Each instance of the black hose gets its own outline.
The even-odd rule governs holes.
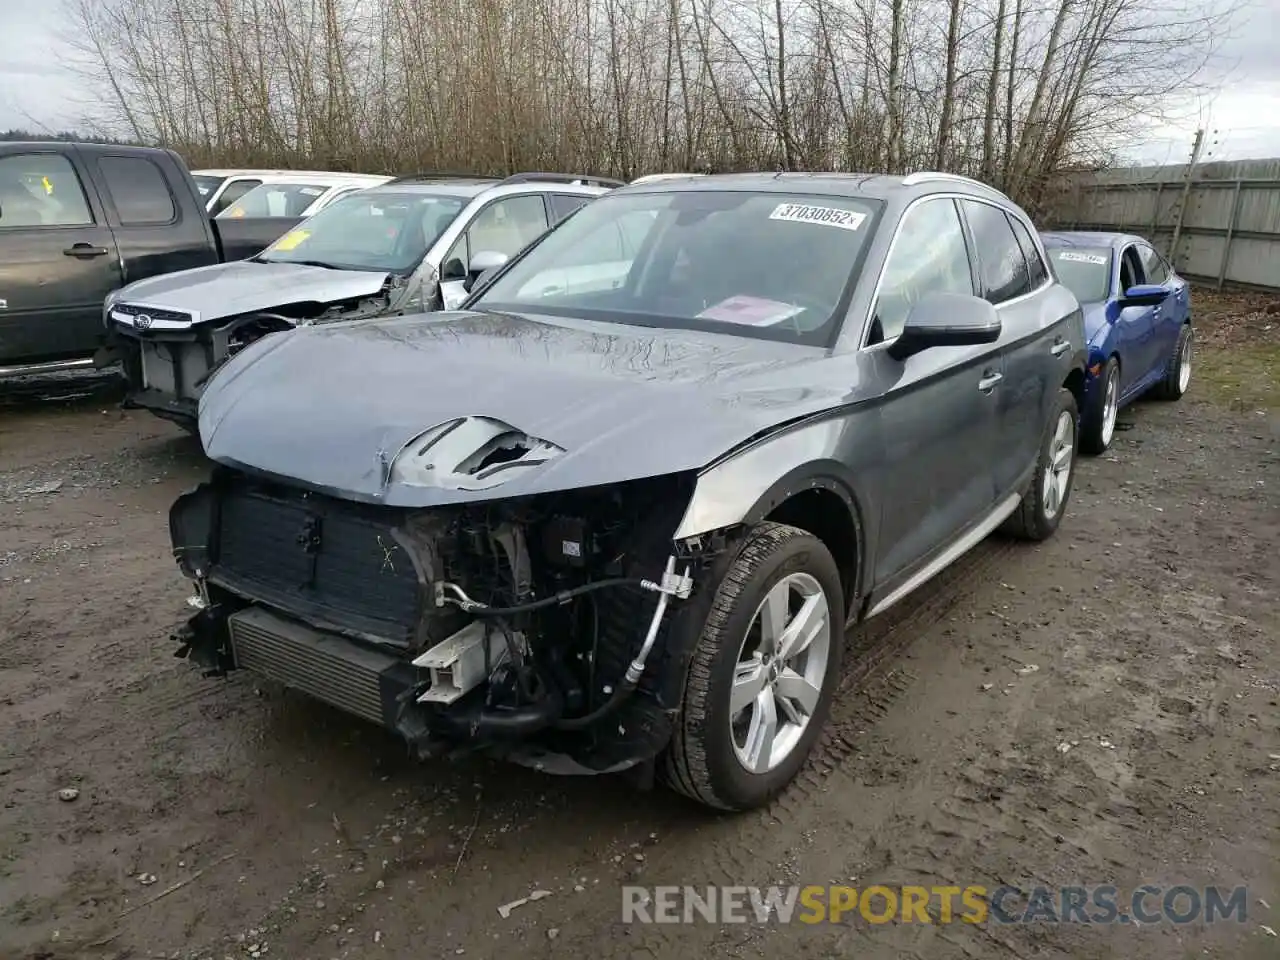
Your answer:
[[[502,617],[525,613],[564,603],[579,596],[604,588],[618,586],[630,586],[640,588],[645,581],[640,578],[619,577],[596,581],[558,592],[551,596],[509,607],[494,607],[482,605],[469,606],[461,603],[463,609],[479,617]]]
[[[593,712],[580,717],[555,720],[551,725],[555,730],[580,730],[589,726],[617,710],[636,688],[638,684],[629,682],[624,678],[614,690],[609,699]]]

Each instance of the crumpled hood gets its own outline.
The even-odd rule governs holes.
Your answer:
[[[199,429],[206,453],[212,460],[352,499],[411,506],[520,495],[623,481],[699,468],[731,448],[774,425],[838,405],[850,395],[850,383],[819,383],[826,350],[743,337],[519,315],[444,312],[301,328],[265,337],[233,358],[208,384],[200,402]],[[531,462],[499,468],[483,481],[460,467],[472,447],[508,427],[527,438]]]
[[[122,288],[114,302],[135,304],[190,313],[197,323],[300,302],[326,303],[376,294],[388,279],[388,273],[328,269],[320,267],[243,260],[165,274],[137,281]]]

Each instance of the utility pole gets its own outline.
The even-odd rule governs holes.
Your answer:
[[[1196,131],[1189,163],[1185,173],[1180,197],[1177,202],[1172,238],[1166,252],[1169,262],[1177,268],[1175,257],[1182,230],[1186,208],[1190,194],[1195,168],[1199,160],[1203,144],[1205,131],[1201,128]]]

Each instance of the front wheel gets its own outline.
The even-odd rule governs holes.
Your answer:
[[[842,587],[836,564],[823,543],[802,529],[766,522],[754,528],[722,573],[709,613],[693,645],[680,716],[662,764],[663,778],[672,788],[708,806],[726,810],[745,810],[763,805],[784,789],[799,772],[825,721],[839,676],[845,620]]]
[[[1077,440],[1077,406],[1074,395],[1063,387],[1058,393],[1058,402],[1048,423],[1032,479],[1019,504],[1003,526],[1005,532],[1023,539],[1039,541],[1049,538],[1056,530],[1065,511],[1073,483]]]
[[[1182,324],[1175,348],[1167,362],[1163,379],[1157,383],[1152,392],[1153,397],[1158,400],[1175,401],[1181,398],[1188,389],[1191,376],[1193,341],[1192,327],[1188,324]]]
[[[1086,409],[1082,417],[1080,440],[1080,450],[1091,455],[1098,455],[1108,449],[1113,439],[1119,407],[1119,366],[1117,358],[1113,356],[1107,360],[1096,383],[1097,395],[1095,400],[1086,404]]]

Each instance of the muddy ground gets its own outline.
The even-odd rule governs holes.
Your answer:
[[[560,780],[478,761],[416,765],[380,730],[245,676],[208,681],[173,656],[169,633],[185,615],[186,588],[168,554],[165,508],[204,471],[195,443],[149,415],[119,412],[113,383],[81,379],[0,388],[0,958],[280,957],[284,958],[789,956],[882,958],[1123,957],[1129,960],[1280,957],[1280,460],[1279,320],[1258,298],[1199,296],[1203,347],[1191,393],[1178,404],[1141,403],[1127,411],[1110,454],[1082,463],[1069,514],[1056,539],[1037,548],[991,539],[916,596],[848,638],[863,667],[848,679],[821,747],[799,782],[765,813],[712,817],[661,790],[642,794],[615,780]],[[1142,926],[909,924],[622,926],[620,885],[822,883],[869,885],[1248,885],[1246,922]],[[541,888],[552,894],[500,917],[496,907]]]

